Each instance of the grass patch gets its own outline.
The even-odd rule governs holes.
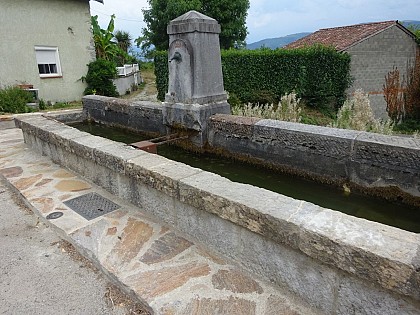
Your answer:
[[[333,110],[326,108],[316,108],[308,106],[303,105],[302,107],[301,114],[301,120],[300,122],[305,124],[323,126],[327,126],[331,124],[334,120],[336,114]]]
[[[83,106],[82,101],[64,102],[57,102],[53,104],[51,103],[40,100],[39,103],[39,110],[42,111],[51,111],[63,109],[81,109]]]

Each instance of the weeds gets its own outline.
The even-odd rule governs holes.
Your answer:
[[[374,117],[370,102],[367,94],[360,89],[357,89],[352,98],[346,100],[342,107],[338,110],[336,121],[329,126],[344,129],[350,129],[385,134],[389,135],[393,133],[393,124],[389,119],[385,121],[377,119]]]
[[[300,99],[296,99],[296,94],[292,93],[280,97],[281,99],[278,105],[270,104],[261,105],[259,104],[256,105],[249,103],[245,105],[237,105],[232,107],[232,113],[235,115],[261,118],[268,119],[273,119],[286,121],[293,122],[300,122],[301,118],[300,116],[301,110],[299,106]]]

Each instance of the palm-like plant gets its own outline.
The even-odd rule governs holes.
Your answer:
[[[113,35],[114,27],[114,23],[115,15],[112,15],[109,23],[107,29],[101,29],[98,22],[98,16],[92,16],[91,18],[93,37],[94,43],[95,45],[96,57],[107,60],[113,60],[117,56],[119,51],[119,47],[114,40],[114,33]]]
[[[118,45],[124,52],[128,53],[128,49],[131,47],[132,43],[132,38],[130,34],[128,32],[117,30],[114,34],[114,36],[116,40]]]

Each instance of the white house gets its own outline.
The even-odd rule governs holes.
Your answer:
[[[73,101],[82,99],[85,84],[79,79],[87,74],[87,64],[95,59],[95,53],[91,29],[89,0],[0,0],[0,19],[1,23],[0,32],[0,87],[19,85],[28,85],[39,91],[39,98],[48,101]],[[94,0],[102,3],[102,0]]]

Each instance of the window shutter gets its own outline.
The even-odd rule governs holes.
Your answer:
[[[36,55],[37,63],[40,64],[55,64],[57,63],[56,52],[55,50],[36,50]]]

